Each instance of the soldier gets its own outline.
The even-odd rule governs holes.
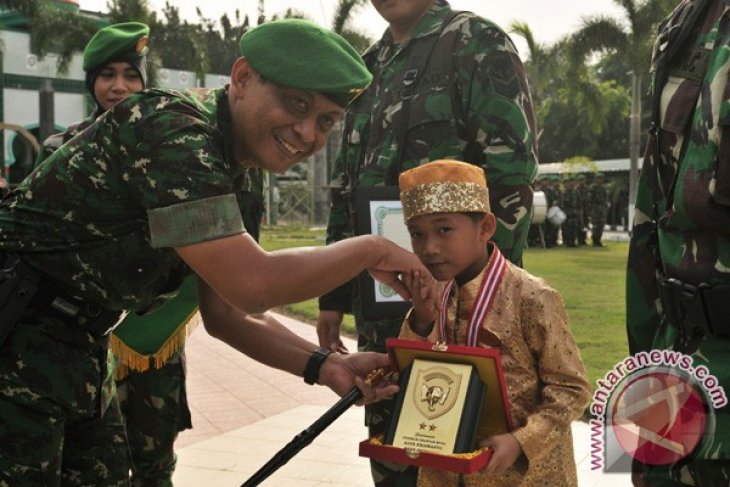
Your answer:
[[[579,246],[583,246],[587,244],[587,231],[589,224],[589,212],[586,210],[589,204],[590,192],[589,188],[590,183],[584,174],[578,174],[575,176],[576,182],[575,186],[578,197],[579,225],[577,235],[577,242]]]
[[[173,447],[179,432],[192,427],[191,418],[186,395],[184,365],[184,342],[189,330],[186,325],[196,309],[194,279],[190,278],[184,285],[188,289],[144,317],[134,313],[128,316],[113,333],[110,341],[111,349],[116,361],[115,375],[120,407],[126,427],[132,466],[131,485],[170,485],[176,461]],[[84,49],[83,68],[86,73],[86,86],[96,105],[96,109],[86,120],[68,127],[66,131],[49,137],[42,145],[37,164],[43,161],[62,145],[89,126],[103,113],[128,96],[145,88],[148,84],[146,67],[147,43],[150,30],[146,24],[134,22],[109,25],[99,30],[91,39]],[[159,333],[143,333],[153,326]],[[252,228],[246,221],[246,229]]]
[[[409,2],[372,0],[374,6],[389,25],[382,38],[363,55],[375,81],[347,112],[340,153],[332,173],[332,206],[328,224],[327,242],[331,244],[354,235],[355,208],[354,202],[358,188],[374,186],[397,186],[399,173],[429,160],[453,158],[484,167],[491,188],[490,203],[498,221],[494,240],[507,258],[520,265],[529,227],[532,202],[532,183],[536,175],[537,152],[533,111],[524,71],[516,49],[507,35],[496,24],[472,14],[454,12],[445,0],[420,0]],[[403,316],[394,316],[378,321],[363,319],[357,283],[351,284],[321,298],[318,331],[320,345],[335,350],[343,350],[340,329],[344,312],[354,312],[361,350],[384,350],[385,340],[398,334]],[[415,468],[403,473],[396,467],[373,462],[373,477],[376,485],[412,485],[415,481]],[[385,430],[392,404],[383,402],[366,409],[366,421],[373,435]]]
[[[594,180],[589,189],[589,205],[590,219],[592,226],[592,245],[595,247],[602,247],[603,245],[601,241],[603,232],[606,222],[607,209],[609,204],[608,197],[608,192],[603,175],[600,171],[594,175]]]
[[[559,177],[552,175],[547,175],[544,179],[545,181],[543,190],[546,196],[547,204],[548,209],[559,204],[561,198]],[[545,228],[544,234],[546,248],[556,247],[557,243],[557,239],[559,226],[547,221],[544,226]]]
[[[242,56],[233,63],[231,83],[222,89],[181,91],[149,89],[127,97],[51,155],[0,204],[0,485],[128,485],[129,466],[124,428],[111,376],[112,363],[108,348],[109,332],[129,309],[144,310],[164,295],[174,294],[188,275],[198,274],[198,301],[207,332],[268,365],[303,376],[307,384],[323,383],[342,395],[358,384],[368,401],[394,393],[396,386],[366,387],[358,376],[389,363],[381,354],[334,355],[295,335],[264,313],[270,307],[314,297],[348,281],[368,267],[376,278],[409,296],[397,275],[403,272],[429,273],[415,256],[385,239],[366,235],[332,246],[264,253],[246,233],[236,195],[245,167],[259,167],[280,173],[323,147],[330,129],[342,117],[346,104],[372,80],[356,51],[337,35],[306,21],[292,19],[267,23],[245,33],[240,42]]]
[[[583,213],[582,210],[582,200],[578,188],[578,180],[575,175],[567,175],[564,180],[564,188],[561,207],[565,213],[566,218],[561,227],[562,235],[563,245],[567,247],[577,247],[579,232],[582,226]]]
[[[135,22],[129,22],[110,25],[99,30],[84,47],[83,68],[85,72],[85,84],[96,105],[95,109],[89,117],[81,122],[69,126],[65,131],[48,137],[43,143],[36,162],[36,166],[58,149],[62,145],[94,122],[98,116],[128,96],[147,87],[147,60],[149,28],[146,24]]]
[[[730,38],[729,5],[724,0],[683,0],[665,21],[656,40],[652,64],[651,93],[653,100],[653,122],[638,185],[635,213],[629,251],[627,285],[627,326],[631,354],[656,349],[671,349],[691,356],[694,371],[704,366],[717,381],[715,385],[730,391],[730,272],[730,178],[730,137],[727,107]],[[730,486],[730,406],[712,411],[700,442],[689,455],[671,465],[650,465],[635,461],[634,486]]]

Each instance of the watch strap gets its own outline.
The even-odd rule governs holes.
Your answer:
[[[333,352],[330,350],[319,346],[312,354],[309,359],[304,370],[303,377],[305,383],[312,385],[318,382],[320,370],[328,356]]]

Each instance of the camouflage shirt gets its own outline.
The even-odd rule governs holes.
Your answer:
[[[80,133],[94,122],[98,116],[98,112],[95,112],[84,120],[78,123],[70,125],[64,132],[57,133],[50,136],[44,141],[41,147],[37,158],[35,164],[36,167],[57,150],[65,143]]]
[[[363,55],[374,76],[372,86],[348,108],[341,146],[332,174],[332,205],[327,232],[328,244],[354,235],[353,197],[358,186],[397,185],[397,173],[433,160],[447,158],[462,160],[482,166],[486,171],[490,192],[490,203],[498,223],[494,239],[505,256],[513,262],[519,263],[529,228],[532,205],[532,183],[536,175],[537,158],[534,116],[524,70],[513,43],[501,29],[489,21],[469,13],[454,16],[448,2],[437,0],[416,26],[411,39],[399,45],[394,43],[389,31]],[[427,67],[416,85],[405,130],[403,156],[398,166],[398,137],[395,129],[402,120],[402,79],[410,55],[417,45],[436,35],[441,36],[431,53]],[[351,288],[343,287],[321,299],[321,309],[349,310],[352,293]],[[443,30],[444,21],[453,17]]]
[[[627,282],[627,323],[631,353],[656,349],[670,349],[675,346],[676,330],[665,321],[658,297],[654,249],[658,247],[661,270],[665,275],[695,286],[704,283],[711,285],[730,284],[730,96],[728,77],[730,66],[730,0],[711,0],[704,2],[684,0],[665,22],[656,43],[653,62],[652,95],[658,107],[639,180],[633,230],[630,243]],[[690,347],[694,366],[705,365],[718,379],[726,391],[730,391],[730,363],[728,359],[729,341],[715,337],[706,337]],[[694,455],[706,458],[730,458],[730,419],[727,414],[717,414],[716,433],[708,435]],[[688,11],[700,3],[710,4],[688,41],[666,65],[662,64],[665,53],[672,48],[672,33],[677,32]]]
[[[182,92],[152,89],[130,96],[102,115],[91,126],[57,150],[27,178],[0,204],[0,249],[19,252],[28,264],[43,271],[66,291],[77,297],[113,309],[142,308],[161,295],[177,289],[185,276],[191,272],[171,247],[191,244],[245,232],[235,193],[243,171],[234,161],[228,104],[224,90],[192,90]]]

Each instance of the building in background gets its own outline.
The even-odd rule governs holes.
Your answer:
[[[57,56],[50,54],[41,59],[32,52],[28,17],[11,11],[0,12],[0,39],[3,51],[0,79],[0,122],[3,128],[1,139],[3,160],[2,170],[12,185],[16,184],[32,170],[37,150],[33,140],[29,138],[28,133],[39,143],[40,116],[42,91],[47,90],[52,92],[53,125],[56,132],[91,115],[95,105],[84,84],[83,57],[81,52],[75,54],[66,75],[60,76],[57,69]],[[157,72],[156,86],[167,88],[191,88],[197,86],[222,87],[228,82],[229,74],[207,74],[202,83],[198,83],[194,72],[161,68]],[[74,9],[84,16],[90,18],[101,28],[111,24],[102,13],[79,10],[78,0],[56,0],[60,8]]]

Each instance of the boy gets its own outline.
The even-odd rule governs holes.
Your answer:
[[[509,433],[479,439],[480,446],[494,448],[492,459],[483,471],[464,476],[461,480],[465,486],[492,486],[577,485],[570,423],[581,415],[591,396],[578,350],[569,330],[567,315],[560,295],[543,281],[508,262],[490,240],[495,230],[495,217],[490,211],[485,175],[481,168],[458,161],[440,160],[403,172],[399,179],[401,199],[413,249],[440,285],[434,286],[430,278],[414,273],[405,280],[412,292],[413,307],[403,324],[400,337],[482,347],[497,347],[501,354],[510,406],[515,429]],[[461,486],[458,473],[420,468],[418,486]]]

